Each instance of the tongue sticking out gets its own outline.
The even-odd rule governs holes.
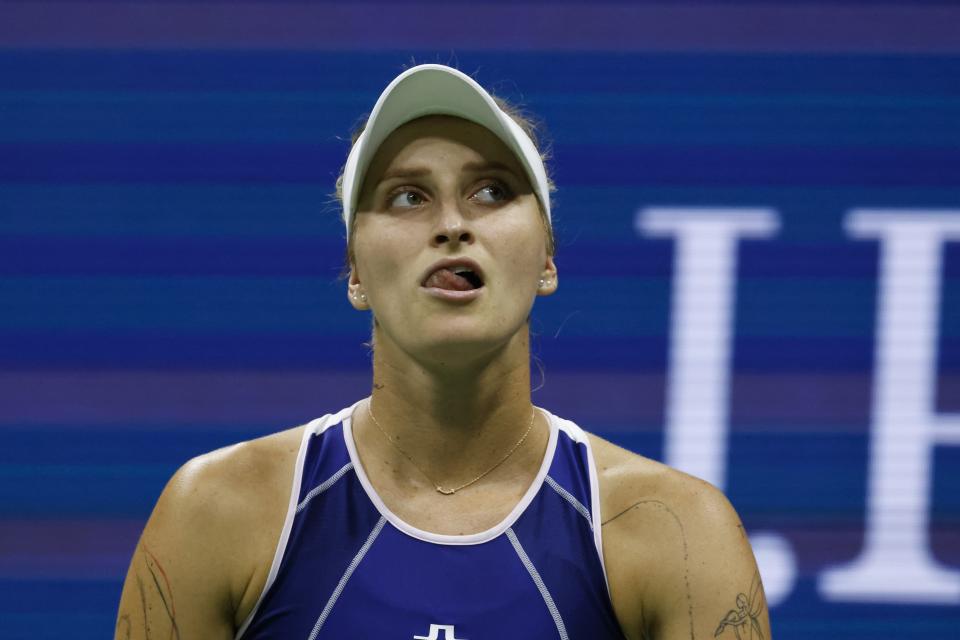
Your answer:
[[[448,268],[442,268],[432,273],[423,285],[428,288],[433,287],[450,290],[464,291],[475,289],[474,285],[465,277],[456,274]]]

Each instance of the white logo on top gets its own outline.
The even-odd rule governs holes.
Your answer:
[[[443,625],[431,624],[430,627],[428,636],[414,636],[413,640],[467,640],[462,638],[456,638],[455,634],[454,625]]]

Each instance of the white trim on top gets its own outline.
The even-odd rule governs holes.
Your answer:
[[[376,524],[366,540],[345,571],[331,595],[312,629],[311,633],[308,640],[315,640],[319,632],[339,598],[348,581],[379,535],[385,523],[385,519],[381,517]]]
[[[313,499],[327,490],[337,482],[344,475],[351,470],[353,466],[353,462],[348,462],[330,477],[317,486],[310,490],[296,508],[296,513],[299,513],[305,509]]]
[[[592,447],[587,432],[570,420],[557,418],[558,426],[576,442],[584,445],[586,449],[590,484],[590,494],[591,506],[590,510],[592,515],[594,540],[608,594],[610,595],[609,581],[604,558],[602,536],[602,516],[598,475]]]
[[[579,513],[583,516],[592,532],[593,526],[592,517],[589,510],[574,496],[553,479],[549,474],[545,479],[546,483],[552,487],[559,496],[565,500]]]
[[[596,465],[592,449],[589,440],[585,440],[587,451],[591,490],[591,497],[592,509],[595,525],[593,529],[595,543],[608,595],[612,598],[609,585],[609,581],[605,562],[602,538],[602,515],[600,498],[599,481]]]
[[[234,640],[239,640],[246,631],[253,620],[269,590],[275,582],[291,531],[299,500],[304,464],[310,438],[321,433],[330,427],[339,424],[343,410],[337,414],[328,414],[315,419],[305,425],[300,444],[293,473],[293,480],[285,519],[266,581],[254,606],[234,636]]]
[[[514,549],[518,557],[528,572],[532,580],[540,593],[555,624],[559,636],[561,640],[569,640],[566,628],[558,609],[549,591],[536,568],[527,554],[512,528],[508,528],[506,534]]]
[[[511,511],[501,522],[482,532],[464,535],[452,535],[429,532],[415,527],[406,522],[390,510],[377,493],[370,482],[357,453],[352,431],[352,414],[343,418],[343,436],[356,474],[364,490],[378,511],[398,530],[414,538],[430,543],[450,545],[469,545],[485,543],[501,535],[516,522],[538,493],[553,461],[558,437],[558,427],[554,416],[549,411],[536,407],[547,417],[549,432],[547,447],[539,471],[524,495]]]

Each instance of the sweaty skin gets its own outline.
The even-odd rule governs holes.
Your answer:
[[[480,481],[450,496],[438,494],[423,474],[456,487],[490,468],[514,444],[530,418],[529,314],[536,296],[553,294],[559,281],[536,200],[515,157],[486,129],[451,116],[430,116],[401,126],[383,143],[368,172],[356,218],[348,299],[355,308],[375,312],[372,398],[378,420],[417,461],[414,465],[382,436],[361,409],[353,417],[355,445],[366,474],[388,508],[415,527],[441,534],[468,534],[486,530],[507,516],[532,482],[544,456],[548,434],[546,419],[539,411],[524,445]],[[160,496],[133,555],[120,602],[116,639],[232,638],[255,605],[267,579],[289,501],[295,460],[304,426],[201,455],[179,468]],[[604,557],[614,609],[625,636],[631,640],[770,639],[770,627],[756,564],[739,518],[722,493],[707,483],[590,436],[599,477]],[[467,302],[439,298],[421,285],[438,259],[465,256],[476,262],[483,271],[483,290]]]

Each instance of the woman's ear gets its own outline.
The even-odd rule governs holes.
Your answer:
[[[354,308],[361,311],[370,309],[366,294],[363,290],[363,287],[359,280],[356,268],[351,265],[348,281],[348,300]]]
[[[543,270],[540,275],[537,292],[538,295],[551,295],[557,290],[558,284],[558,274],[556,265],[552,256],[548,256]]]

